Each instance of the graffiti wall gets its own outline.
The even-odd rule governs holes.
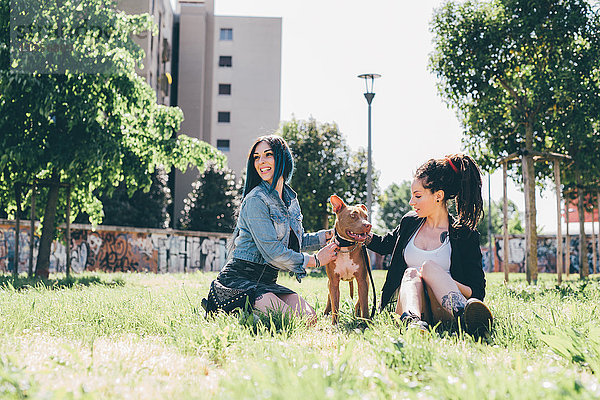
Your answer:
[[[98,226],[94,231],[91,226],[74,224],[71,230],[71,248],[70,252],[71,268],[73,272],[100,270],[112,272],[125,272],[129,271],[163,273],[170,272],[219,271],[226,262],[226,245],[229,235],[220,233],[209,233],[168,230],[142,229]],[[0,272],[14,272],[14,263],[16,231],[14,221],[0,220]],[[30,249],[30,226],[28,221],[21,221],[19,245],[18,272],[28,272]],[[65,239],[54,241],[51,248],[50,265],[51,272],[62,272],[66,271],[67,251]],[[35,268],[40,237],[35,233],[33,243],[33,264]],[[64,232],[60,231],[59,236],[64,238]]]
[[[75,272],[100,270],[110,272],[151,272],[156,273],[206,271],[219,271],[226,262],[226,244],[230,235],[219,233],[193,232],[172,230],[144,229],[98,226],[94,231],[90,225],[73,224],[71,232],[71,270]],[[14,221],[0,220],[0,272],[14,272],[14,264],[16,232]],[[18,272],[28,272],[31,247],[33,245],[33,268],[36,264],[39,242],[39,233],[37,228],[32,243],[30,239],[30,226],[28,221],[21,221],[19,244]],[[539,272],[556,273],[556,238],[552,236],[538,236],[538,264]],[[509,240],[509,272],[525,272],[525,236],[512,235]],[[60,231],[61,240],[55,240],[51,246],[50,267],[51,272],[62,272],[66,271],[67,250],[64,239],[64,232]],[[493,266],[486,248],[482,248],[484,269],[489,272],[501,272],[504,254],[502,236],[495,236]],[[571,273],[579,273],[579,236],[570,236],[569,256]],[[591,235],[587,239],[588,246],[587,263],[590,273],[594,273],[593,268],[593,256]],[[371,257],[374,267],[386,266],[383,258]],[[567,241],[563,238],[563,250]],[[600,270],[600,259],[596,266]]]
[[[543,272],[556,273],[556,246],[557,244],[555,236],[538,236],[537,257],[538,255],[538,271]],[[511,236],[509,240],[509,272],[525,272],[525,256],[526,248],[524,236]],[[579,273],[580,269],[579,254],[579,236],[570,236],[569,255],[563,254],[563,265],[566,265],[567,257],[570,259],[570,273]],[[495,257],[493,271],[499,272],[503,271],[504,243],[502,236],[495,236]],[[594,273],[593,268],[593,250],[591,236],[587,236],[587,263],[590,273]],[[563,238],[563,252],[566,252],[566,238]],[[600,268],[600,261],[597,261],[597,268]],[[489,271],[492,269],[485,269]]]

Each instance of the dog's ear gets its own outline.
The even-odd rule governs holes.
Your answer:
[[[366,205],[362,204],[360,204],[359,207],[362,208],[368,215],[368,209]]]
[[[333,207],[334,212],[337,213],[342,209],[346,207],[346,206],[342,199],[336,195],[332,195],[329,199],[329,200]]]

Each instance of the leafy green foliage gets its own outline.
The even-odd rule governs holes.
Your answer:
[[[412,208],[409,204],[411,197],[411,181],[404,181],[399,184],[393,183],[389,186],[385,190],[379,199],[379,228],[384,231],[393,231],[400,223],[401,218],[408,212],[412,210]]]
[[[232,232],[235,226],[235,215],[241,196],[241,187],[236,183],[233,171],[227,168],[220,168],[210,162],[202,175],[191,185],[193,189],[184,200],[184,207],[179,223],[180,229],[210,232]]]
[[[280,128],[280,133],[287,141],[293,153],[296,167],[291,183],[292,188],[296,191],[303,211],[303,226],[308,231],[314,231],[332,226],[334,216],[329,210],[328,199],[332,194],[336,194],[349,204],[366,203],[367,194],[366,189],[367,155],[365,150],[352,151],[346,143],[336,124],[320,123],[312,119],[307,121],[295,120],[283,122]],[[374,168],[373,173],[374,202],[378,193],[378,173]]]
[[[72,185],[72,217],[84,210],[94,224],[102,221],[101,195],[109,195],[123,182],[131,195],[137,189],[145,190],[151,186],[151,176],[158,166],[168,171],[173,167],[184,170],[191,164],[201,168],[209,158],[223,164],[225,158],[208,144],[183,135],[175,136],[184,117],[180,109],[157,104],[155,92],[134,69],[142,60],[143,53],[133,40],[132,35],[155,29],[149,15],[130,16],[116,10],[111,0],[86,0],[83,11],[73,2],[42,2],[43,7],[27,9],[34,17],[47,22],[47,26],[58,26],[65,32],[76,30],[81,18],[92,18],[111,34],[101,40],[90,30],[77,31],[79,36],[72,38],[73,50],[69,55],[82,65],[91,62],[111,64],[111,70],[108,74],[60,71],[60,61],[49,56],[44,70],[17,74],[9,68],[30,69],[26,58],[10,62],[9,0],[0,0],[0,132],[0,202],[13,210],[15,199],[13,186],[17,181],[30,186],[36,179],[49,179],[50,188],[45,212],[38,267],[43,275],[49,254],[49,245],[54,234],[54,218],[58,204],[65,204],[65,191],[58,192],[58,181]],[[47,45],[48,36],[32,35],[29,39],[36,45]]]
[[[570,141],[576,146],[583,136],[592,134],[591,125],[598,114],[599,105],[598,64],[600,57],[600,33],[598,16],[588,2],[580,0],[495,0],[488,1],[448,2],[435,13],[432,24],[434,35],[434,50],[430,60],[430,67],[439,79],[439,89],[445,100],[457,110],[465,131],[464,144],[485,170],[496,169],[499,158],[522,149],[545,151],[570,151],[565,144]],[[537,163],[537,174],[547,175],[550,171],[546,163]]]
[[[439,90],[446,102],[456,110],[465,131],[463,144],[485,170],[491,171],[498,167],[500,158],[515,153],[522,155],[522,164],[511,163],[509,173],[518,181],[523,177],[528,206],[526,222],[529,249],[526,253],[527,279],[535,283],[537,279],[537,255],[534,248],[537,232],[536,223],[535,184],[536,178],[549,177],[552,171],[547,162],[534,163],[530,152],[578,153],[584,161],[569,171],[579,177],[565,179],[580,186],[597,176],[599,161],[576,150],[582,143],[585,152],[598,153],[599,148],[589,140],[600,112],[600,81],[598,77],[600,54],[600,19],[596,9],[586,0],[478,0],[463,2],[447,2],[435,13],[432,24],[434,36],[434,50],[430,59],[430,67],[439,79]]]
[[[137,190],[131,195],[122,182],[114,191],[111,196],[103,195],[100,199],[103,205],[104,216],[103,221],[103,225],[127,226],[145,228],[165,228],[169,226],[169,215],[166,209],[172,200],[170,191],[167,185],[168,175],[159,168],[152,175],[152,184],[146,191],[141,189]]]

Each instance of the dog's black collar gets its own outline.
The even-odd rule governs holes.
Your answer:
[[[337,231],[336,229],[335,231],[335,238],[338,243],[339,246],[342,247],[348,247],[352,246],[357,243],[356,242],[347,240],[341,237]]]

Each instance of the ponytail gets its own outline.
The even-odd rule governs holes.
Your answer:
[[[431,159],[421,166],[415,173],[415,178],[420,179],[424,188],[436,192],[440,190],[444,190],[444,201],[455,199],[458,219],[453,226],[457,227],[463,226],[472,230],[476,229],[477,224],[483,215],[483,201],[481,192],[482,184],[481,174],[477,165],[469,155],[459,154],[454,154],[441,159]]]
[[[460,179],[460,188],[456,197],[456,206],[459,224],[467,227],[473,230],[476,229],[477,224],[483,215],[482,182],[481,174],[477,165],[471,157],[467,155],[457,155],[449,157],[450,161],[459,163]]]

